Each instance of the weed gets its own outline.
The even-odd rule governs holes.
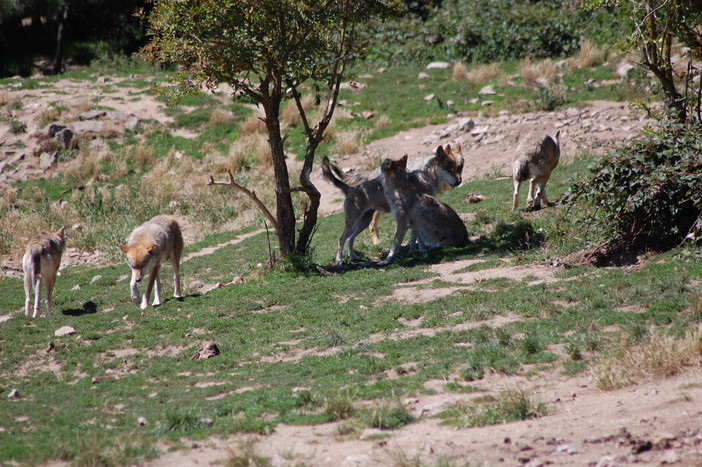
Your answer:
[[[347,419],[355,414],[356,410],[354,406],[354,402],[355,396],[349,392],[345,391],[342,391],[331,397],[325,399],[324,404],[324,412],[329,416],[331,421],[343,420]]]
[[[386,402],[373,409],[370,414],[367,422],[370,427],[382,429],[395,429],[400,428],[415,421],[414,417],[407,409],[404,405],[397,401],[392,402]]]
[[[10,128],[10,132],[16,134],[21,133],[25,133],[27,130],[27,125],[23,122],[19,120],[15,119],[11,119],[9,123]]]
[[[547,409],[544,403],[536,401],[525,392],[516,390],[510,390],[500,393],[496,399],[489,398],[483,403],[476,406],[464,403],[460,403],[443,412],[438,416],[445,419],[443,423],[464,427],[485,426],[539,417],[547,413]]]

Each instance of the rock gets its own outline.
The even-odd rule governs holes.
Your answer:
[[[420,72],[418,76],[418,79],[426,79],[430,77],[428,74],[424,72]]]
[[[470,132],[471,136],[476,136],[483,135],[488,132],[489,128],[489,125],[482,125],[480,126],[474,127]]]
[[[482,107],[486,107],[491,105],[495,102],[493,101],[486,101],[488,100],[484,101],[481,104]]]
[[[670,449],[665,451],[663,455],[661,460],[661,464],[674,464],[680,462],[681,458],[679,454],[673,450],[671,449]]]
[[[430,94],[426,96],[422,99],[426,102],[430,101],[435,98],[435,94]]]
[[[57,143],[61,149],[72,149],[76,147],[77,143],[75,139],[75,135],[73,131],[68,128],[64,128],[55,134],[55,139]]]
[[[475,122],[470,118],[463,118],[465,119],[460,119],[458,122],[458,129],[464,132],[469,132],[475,128]]]
[[[628,63],[621,63],[617,68],[616,72],[617,74],[622,80],[627,78],[628,76],[629,71],[630,71],[635,68],[634,66]]]
[[[106,115],[106,111],[102,110],[94,110],[90,111],[84,112],[79,115],[79,120],[83,121],[88,120],[94,120]]]
[[[56,163],[58,156],[58,151],[48,152],[41,154],[40,159],[40,168],[44,170],[48,170],[50,168]]]
[[[102,279],[102,277],[101,275],[97,275],[95,276],[91,279],[91,283],[94,283]]]
[[[47,134],[51,137],[55,137],[56,134],[64,129],[68,128],[67,127],[62,125],[54,124],[49,124],[46,128],[45,130]]]
[[[102,123],[97,121],[81,121],[73,123],[73,128],[76,133],[81,133],[92,132],[96,133],[102,131]]]
[[[439,61],[437,62],[433,62],[429,63],[426,67],[426,69],[447,69],[452,67],[452,64],[448,62],[443,62]]]
[[[56,330],[54,334],[58,337],[72,335],[76,333],[76,330],[70,326],[64,326]]]
[[[192,358],[192,360],[206,359],[211,358],[215,356],[220,354],[217,344],[214,342],[205,342],[202,347],[198,350]]]
[[[496,93],[493,86],[491,85],[486,85],[488,86],[484,86],[478,93],[480,95],[495,95]]]
[[[134,131],[140,123],[140,119],[132,114],[126,121],[124,125],[126,129]]]
[[[142,416],[140,416],[137,418],[137,422],[138,426],[143,426],[148,424],[148,422],[146,418]]]
[[[569,63],[567,59],[563,59],[565,60],[561,60],[554,63],[555,67],[559,69],[564,69],[568,68]]]
[[[20,393],[17,389],[12,389],[8,395],[8,398],[13,399],[18,399],[22,397]]]
[[[108,81],[106,77],[102,76],[101,76],[96,79],[96,84],[101,85],[103,85]]]

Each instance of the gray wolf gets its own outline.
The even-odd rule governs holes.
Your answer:
[[[465,247],[469,242],[467,230],[464,224],[456,212],[448,205],[425,193],[419,192],[406,170],[407,162],[407,154],[397,161],[386,159],[381,166],[381,170],[384,176],[383,181],[383,189],[391,211],[396,221],[397,227],[391,248],[386,258],[378,264],[383,265],[389,264],[398,252],[407,229],[411,228],[418,238],[420,251],[424,251],[424,243],[429,244],[433,247],[448,246]]]
[[[46,282],[46,317],[52,313],[52,297],[58,270],[60,266],[61,258],[66,245],[64,232],[65,228],[63,227],[56,232],[50,234],[42,233],[28,243],[22,260],[24,276],[25,302],[25,314],[29,317],[31,305],[31,293],[33,288],[35,297],[33,315],[36,319],[40,314],[42,280]]]
[[[522,182],[530,179],[529,191],[526,205],[536,210],[541,209],[542,203],[549,204],[545,188],[552,172],[559,163],[560,155],[560,143],[559,139],[560,131],[558,131],[554,138],[546,134],[536,133],[530,133],[519,143],[512,163],[513,185],[514,189],[513,193],[512,208],[516,210],[519,204],[519,187]]]
[[[161,305],[161,285],[159,275],[160,266],[163,261],[170,260],[174,274],[174,297],[181,298],[180,274],[179,270],[184,244],[180,228],[176,220],[172,216],[159,215],[135,228],[128,237],[127,244],[118,246],[125,254],[132,272],[130,284],[131,298],[135,304],[139,304],[140,296],[137,284],[148,274],[148,282],[140,306],[142,310],[147,308],[152,289],[155,283],[155,290],[153,306]]]
[[[354,261],[359,259],[354,250],[353,245],[355,238],[372,223],[376,212],[390,212],[390,206],[387,201],[383,189],[383,180],[384,176],[381,170],[355,176],[348,176],[343,173],[325,157],[322,162],[322,170],[324,177],[342,191],[345,196],[344,206],[345,222],[345,228],[339,240],[337,252],[334,264],[342,264],[344,248],[348,241],[348,250],[349,258]],[[437,147],[434,156],[421,161],[419,168],[411,171],[408,175],[416,190],[432,195],[443,192],[452,187],[458,186],[462,181],[463,159],[459,144],[455,156],[449,144],[445,149],[441,146]]]

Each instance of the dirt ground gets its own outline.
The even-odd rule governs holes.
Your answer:
[[[183,440],[188,448],[167,452],[147,466],[214,465],[247,451],[271,458],[273,466],[293,465],[346,466],[381,465],[580,465],[607,466],[676,464],[702,466],[702,368],[673,378],[650,381],[624,390],[605,392],[598,390],[590,374],[570,378],[558,373],[529,377],[488,374],[475,385],[493,394],[509,389],[528,391],[548,406],[548,414],[541,418],[482,428],[457,428],[440,425],[434,416],[445,407],[476,396],[445,391],[445,381],[430,381],[425,385],[436,393],[402,400],[419,421],[394,431],[367,430],[355,438],[339,436],[339,423],[310,426],[279,426],[268,436],[239,435],[223,439],[213,438],[195,443]],[[414,157],[429,156],[438,144],[461,144],[465,160],[464,181],[485,177],[504,177],[519,139],[529,131],[561,132],[562,157],[566,162],[587,151],[606,151],[633,137],[646,120],[645,115],[623,103],[591,102],[588,106],[547,113],[484,115],[456,115],[446,124],[414,129],[371,143],[358,155],[335,159],[346,170],[375,168],[383,157],[397,158],[404,154]],[[166,122],[162,104],[143,94],[136,101],[126,88],[117,88],[115,93],[102,94],[99,87],[68,81],[55,86],[56,92],[38,89],[23,94],[23,110],[16,116],[29,126],[24,147],[7,128],[0,128],[0,164],[17,158],[23,150],[28,155],[16,162],[21,169],[9,174],[0,170],[0,183],[40,176],[52,176],[57,169],[40,170],[37,158],[30,155],[35,143],[30,136],[39,129],[39,114],[50,102],[63,101],[69,106],[98,97],[101,105],[117,109],[124,117],[155,118]],[[477,278],[454,272],[468,265],[456,262],[431,268],[453,287],[421,290],[414,284],[399,285],[393,299],[424,303],[465,287]],[[534,277],[546,282],[555,280],[551,269],[536,265],[482,270],[478,273],[485,277]],[[342,194],[323,179],[317,169],[312,178],[322,193],[321,215],[340,211]],[[68,253],[62,266],[99,262],[99,257],[75,250]],[[3,257],[3,267],[17,268]],[[210,254],[212,250],[191,253],[190,256]],[[421,322],[404,324],[418,328]]]

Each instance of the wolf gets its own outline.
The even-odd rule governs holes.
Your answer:
[[[406,170],[407,162],[407,154],[399,160],[395,161],[388,159],[384,160],[381,166],[381,170],[384,176],[383,181],[383,189],[391,211],[396,221],[397,227],[390,250],[386,258],[378,264],[383,265],[389,264],[398,252],[407,229],[411,228],[418,236],[420,251],[424,251],[424,244],[428,242],[432,247],[449,246],[461,247],[468,245],[469,241],[467,230],[463,222],[455,211],[451,207],[432,196],[417,190]]]
[[[66,244],[65,237],[65,228],[61,227],[57,232],[49,234],[42,233],[28,243],[22,260],[24,276],[25,302],[25,315],[30,316],[31,300],[31,293],[33,288],[35,297],[33,315],[34,319],[40,315],[40,308],[42,281],[46,281],[46,298],[45,305],[46,317],[52,313],[52,297],[57,274]]]
[[[553,171],[559,163],[560,155],[560,131],[558,131],[554,138],[546,134],[538,133],[529,133],[519,144],[512,162],[513,190],[512,209],[517,210],[519,203],[519,187],[522,182],[530,179],[529,191],[527,201],[527,206],[537,210],[541,209],[542,203],[549,204],[545,187]]]
[[[174,297],[181,298],[180,265],[184,244],[180,228],[175,218],[170,216],[160,215],[145,222],[133,230],[127,240],[127,244],[118,246],[125,255],[132,272],[130,284],[131,298],[137,306],[140,302],[140,295],[137,285],[147,273],[149,277],[140,306],[142,310],[147,308],[152,289],[155,283],[155,290],[153,306],[161,305],[161,285],[159,275],[160,266],[163,261],[170,260],[174,274]]]
[[[383,181],[384,175],[380,169],[369,173],[350,177],[345,175],[325,157],[322,162],[322,170],[324,177],[342,191],[345,196],[344,206],[345,220],[345,227],[339,240],[337,252],[334,264],[343,264],[343,252],[347,241],[349,258],[355,261],[359,259],[354,250],[353,245],[355,238],[372,223],[376,212],[390,212],[390,206],[387,201],[383,189]],[[433,156],[423,161],[419,168],[411,171],[408,176],[418,191],[432,195],[446,191],[461,184],[464,160],[458,144],[455,155],[448,144],[445,150],[442,146],[438,146]]]

